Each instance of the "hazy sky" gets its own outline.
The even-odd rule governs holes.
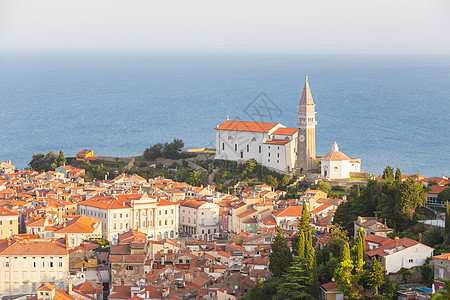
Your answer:
[[[0,51],[68,51],[103,51],[107,49],[115,51],[181,50],[258,51],[303,51],[345,52],[450,53],[450,0],[310,0],[306,1],[286,0],[267,1],[227,0],[220,1],[208,0],[163,0],[159,1],[121,0],[78,0],[74,1],[52,0],[0,0]]]

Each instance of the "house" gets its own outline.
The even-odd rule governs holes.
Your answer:
[[[389,238],[376,235],[372,234],[371,234],[365,237],[365,239],[366,249],[369,251],[380,247],[388,244],[394,242],[394,240]]]
[[[19,212],[2,207],[0,207],[0,239],[8,238],[14,234],[18,234],[18,222],[20,214]]]
[[[198,201],[196,200],[186,200],[180,204],[179,212],[180,218],[179,222],[181,231],[199,238],[210,240],[220,233],[219,229],[219,212],[220,208],[217,204]]]
[[[365,236],[371,235],[372,234],[377,235],[383,237],[387,237],[387,235],[393,232],[393,229],[387,227],[386,223],[380,223],[376,217],[364,217],[358,216],[358,218],[354,223],[354,238],[356,239],[357,237],[359,228],[363,228],[365,232]]]
[[[321,286],[321,299],[326,300],[344,300],[344,293],[339,291],[338,289],[338,285],[337,281],[333,281],[333,282],[326,283],[322,285]]]
[[[444,207],[445,205],[445,203],[439,202],[438,199],[439,194],[445,190],[446,188],[450,189],[450,187],[448,186],[440,186],[434,185],[436,186],[432,186],[430,191],[427,192],[427,204],[433,206],[439,206]]]
[[[85,161],[91,158],[95,157],[92,149],[84,149],[82,150],[76,154],[76,159],[81,161]]]
[[[434,249],[409,238],[401,238],[403,239],[396,238],[394,241],[386,244],[367,252],[368,257],[372,260],[375,259],[379,260],[387,274],[397,272],[402,268],[408,269],[414,267],[423,265],[426,259],[432,256]]]
[[[273,213],[277,226],[280,226],[281,221],[298,221],[302,214],[303,206],[290,206],[286,208]]]
[[[450,278],[450,253],[444,253],[446,254],[436,255],[438,256],[433,256],[431,261],[431,265],[434,271],[434,278],[438,279],[436,278],[446,279]]]
[[[0,295],[14,295],[32,293],[36,293],[38,288],[43,284],[49,283],[52,284],[62,283],[66,288],[68,283],[67,275],[69,271],[69,251],[65,239],[34,239],[23,238],[17,239],[0,240],[0,266],[2,266],[2,272],[0,272]]]
[[[91,239],[97,239],[102,237],[102,224],[101,220],[89,217],[83,216],[79,216],[65,223],[52,233],[55,238],[62,238],[64,237],[68,239],[68,244],[69,248],[73,248],[79,246],[83,241]]]

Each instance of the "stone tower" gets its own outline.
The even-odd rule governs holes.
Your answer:
[[[305,76],[305,82],[299,104],[297,127],[298,125],[298,137],[297,160],[297,168],[300,173],[301,170],[305,171],[317,168],[316,167],[315,160],[316,156],[315,143],[315,126],[317,123],[315,120],[315,106],[309,86],[307,76]]]

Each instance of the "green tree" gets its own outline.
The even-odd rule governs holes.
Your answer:
[[[446,187],[442,192],[438,194],[437,200],[442,203],[446,203],[446,202],[450,201],[450,187]]]
[[[444,238],[446,243],[449,244],[450,244],[450,206],[448,201],[446,201],[446,206],[445,219],[445,223]]]
[[[56,160],[56,163],[58,167],[61,166],[65,165],[66,161],[66,159],[62,150],[60,150],[58,157]]]
[[[378,295],[378,288],[385,283],[385,277],[383,268],[377,259],[374,259],[373,263],[372,264],[369,276],[369,286],[373,288],[375,288],[375,296]]]
[[[287,240],[282,231],[281,228],[277,227],[277,234],[274,239],[271,245],[271,252],[269,255],[269,269],[274,277],[281,277],[286,271],[290,265],[292,260],[292,254],[290,249],[287,244]]]
[[[385,171],[384,169],[382,177],[385,181],[389,182],[392,182],[394,179],[394,175],[393,168],[389,166],[386,166]]]
[[[352,272],[354,268],[354,265],[350,257],[350,251],[349,246],[346,241],[344,244],[341,262],[338,265],[335,271],[335,278],[338,283],[338,290],[342,292],[350,298],[353,299],[360,299],[361,297],[358,286],[356,284],[353,279]]]
[[[302,215],[301,216],[300,221],[298,225],[300,231],[302,231],[306,234],[312,230],[311,227],[309,220],[309,215],[306,203],[307,202],[303,201]]]
[[[329,182],[325,181],[322,181],[318,183],[317,188],[322,191],[328,194],[331,192],[331,186]]]
[[[423,206],[426,202],[426,193],[422,184],[416,182],[413,177],[411,177],[406,180],[400,185],[400,202],[398,203],[399,207],[399,214],[404,217],[407,221],[411,221],[416,208]]]
[[[293,255],[296,256],[304,258],[305,256],[305,236],[303,231],[299,228],[300,229],[293,240],[293,246],[292,244],[293,251]]]
[[[285,174],[282,178],[281,182],[281,186],[282,188],[286,188],[289,183],[289,177]]]
[[[397,167],[395,174],[395,182],[399,184],[402,182],[401,172],[399,168]]]
[[[306,283],[308,280],[307,264],[306,259],[301,257],[295,256],[291,265],[283,276],[283,281],[280,286],[279,293],[282,299],[315,299],[308,292],[309,289]]]
[[[366,248],[365,247],[365,235],[364,230],[361,226],[358,231],[358,236],[356,241],[357,251],[356,269],[358,273],[361,272],[365,263]]]
[[[265,180],[267,184],[271,186],[274,190],[278,187],[278,181],[274,176],[270,175],[268,175]]]
[[[264,298],[264,285],[259,275],[258,274],[257,279],[255,285],[250,291],[248,299],[253,300],[260,300]]]
[[[199,170],[193,170],[188,180],[188,183],[193,186],[200,186],[201,184],[201,173],[203,173]]]

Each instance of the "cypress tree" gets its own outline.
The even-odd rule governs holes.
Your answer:
[[[450,206],[448,200],[446,203],[445,224],[445,229],[444,234],[445,242],[448,244],[450,244]]]
[[[399,183],[400,184],[402,182],[401,173],[400,169],[397,167],[395,174],[395,182]]]
[[[304,231],[299,231],[298,236],[299,240],[298,238],[299,243],[298,254],[296,254],[300,257],[304,258],[305,256],[305,236],[303,232]]]
[[[303,206],[301,218],[299,224],[299,230],[301,229],[306,235],[306,232],[311,231],[311,227],[309,221],[309,216],[306,203],[307,202],[303,201]]]
[[[358,272],[360,272],[361,271],[363,266],[364,266],[365,260],[365,256],[366,252],[365,247],[365,243],[364,230],[363,228],[359,228],[358,233],[357,244],[357,256],[356,267]]]
[[[287,244],[287,240],[282,231],[278,226],[277,229],[277,234],[271,246],[271,252],[269,256],[269,269],[274,277],[281,277],[286,271],[290,265],[292,260],[292,254],[290,249]]]
[[[307,264],[306,259],[301,257],[294,257],[292,266],[290,266],[286,273],[283,277],[284,280],[280,286],[279,292],[280,296],[284,299],[312,299],[312,296],[308,293],[308,289],[307,280],[308,282]]]
[[[263,298],[264,296],[264,290],[263,283],[259,275],[258,274],[257,279],[255,285],[251,290],[249,294],[249,299],[252,300],[259,300]]]

